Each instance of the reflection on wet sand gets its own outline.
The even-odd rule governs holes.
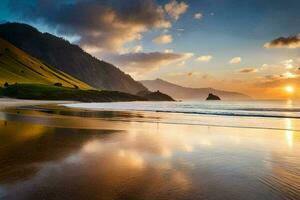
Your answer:
[[[62,158],[79,148],[87,140],[94,137],[96,135],[99,137],[108,133],[113,132],[108,130],[102,131],[98,131],[86,130],[64,129],[59,129],[49,128],[39,125],[33,125],[15,122],[5,121],[0,126],[0,145],[1,149],[0,154],[0,183],[3,182],[18,180],[18,178],[23,178],[31,175],[35,170],[36,167],[30,164],[34,163],[45,162]]]
[[[29,109],[15,111],[11,110],[2,113],[0,124],[0,197],[11,199],[147,199],[276,199],[300,199],[300,161],[299,157],[300,149],[300,139],[299,132],[279,130],[236,128],[179,124],[157,123],[158,120],[163,120],[165,115],[156,113],[147,118],[149,114],[137,113],[99,112],[89,113],[69,110],[62,115],[58,109],[51,112],[46,112]],[[285,120],[286,127],[295,127],[293,121]],[[132,120],[143,118],[143,122]],[[82,119],[81,115],[90,115]],[[125,117],[129,119],[119,121]],[[180,114],[175,117],[180,118]]]

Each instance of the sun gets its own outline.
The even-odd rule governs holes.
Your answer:
[[[294,93],[295,90],[293,86],[289,85],[288,85],[286,86],[285,87],[285,91],[290,94],[293,93]]]

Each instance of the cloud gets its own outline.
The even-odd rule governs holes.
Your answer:
[[[285,60],[281,62],[285,67],[287,69],[292,69],[295,67],[293,66],[294,60],[292,59],[287,59],[289,60]]]
[[[203,74],[197,71],[193,71],[189,72],[172,72],[167,74],[168,76],[173,77],[184,78],[188,78],[194,76],[194,77],[197,76],[197,78],[200,78],[205,75],[206,76],[208,75],[204,74]]]
[[[282,74],[286,72],[287,71],[289,71],[293,73],[298,73],[298,68],[300,65],[300,60],[299,60],[296,58],[292,59],[289,59],[283,60],[278,63],[268,64],[264,64],[258,69],[262,72],[265,72],[275,74]]]
[[[212,74],[208,74],[207,72],[197,71],[179,71],[175,72],[170,72],[166,74],[165,73],[164,79],[168,80],[168,81],[176,83],[180,85],[191,87],[199,87],[200,84],[201,86],[202,87],[211,87],[212,85],[216,86],[221,84],[217,81],[223,81],[219,79],[221,78],[214,77]]]
[[[193,54],[192,53],[188,53],[158,52],[151,52],[149,53],[131,53],[115,55],[110,56],[109,60],[114,63],[118,65],[122,68],[127,72],[143,73],[152,71],[157,70],[161,67],[166,66],[172,64],[179,64],[184,61],[187,60],[193,56]]]
[[[287,73],[283,73],[285,74],[277,75],[267,75],[256,82],[255,85],[256,85],[260,87],[282,87],[283,85],[292,84],[296,86],[298,85],[299,87],[300,80],[299,76],[298,76],[294,74],[291,77],[291,74]]]
[[[202,55],[204,56],[200,56],[195,59],[195,61],[200,62],[209,62],[213,57],[210,55]]]
[[[236,57],[232,58],[229,62],[231,64],[239,64],[241,61],[242,60],[241,57]]]
[[[167,44],[172,43],[173,39],[172,35],[168,34],[164,34],[166,35],[161,35],[155,38],[153,41],[154,42],[158,44]]]
[[[299,75],[292,73],[288,71],[280,75],[281,78],[287,79],[291,79],[299,77]]]
[[[283,85],[290,84],[299,85],[300,81],[300,74],[297,69],[298,68],[289,69],[291,70],[287,70],[284,66],[285,63],[291,63],[296,61],[291,59],[290,59],[282,62],[280,63],[284,65],[266,65],[265,63],[265,68],[262,70],[267,70],[269,74],[259,78],[255,83],[255,85],[262,87],[282,87]],[[267,72],[263,73],[266,74],[266,73]]]
[[[175,51],[172,49],[165,49],[164,52],[167,53],[173,53]]]
[[[244,69],[240,69],[239,72],[240,73],[254,73],[258,72],[258,69],[254,68],[242,68]]]
[[[131,52],[136,53],[142,52],[143,50],[143,46],[139,45],[135,46],[131,49]]]
[[[194,19],[200,20],[201,18],[202,20],[203,14],[201,13],[195,13],[194,15]]]
[[[280,37],[269,42],[264,45],[265,48],[287,48],[291,49],[300,48],[300,34],[296,36],[282,37]]]
[[[36,0],[38,2],[34,5],[31,5],[23,1],[15,0],[12,2],[14,11],[18,10],[25,19],[33,21],[36,20],[43,21],[45,24],[57,29],[60,34],[71,35],[76,35],[80,36],[80,45],[86,49],[98,48],[99,51],[103,50],[110,51],[121,51],[124,45],[130,42],[141,39],[143,33],[151,29],[163,29],[170,28],[171,24],[166,18],[165,11],[153,0],[140,0],[120,1],[111,0],[99,1],[95,0],[85,1],[76,1],[73,3],[66,1]],[[22,6],[19,4],[25,4]]]
[[[168,15],[172,18],[176,20],[178,20],[180,16],[180,15],[184,14],[187,10],[188,9],[188,5],[184,2],[180,2],[180,3],[175,0],[171,0],[169,3],[164,6],[164,8]]]

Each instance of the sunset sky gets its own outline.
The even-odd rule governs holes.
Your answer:
[[[80,45],[84,50],[101,59],[111,62],[117,66],[137,80],[161,78],[168,81],[185,86],[196,87],[213,87],[219,89],[238,91],[260,98],[281,98],[300,97],[300,25],[300,0],[170,0],[61,0],[2,0],[0,6],[0,23],[17,21],[30,24],[42,31],[46,31],[65,38],[72,42]],[[287,86],[295,90],[287,90]]]

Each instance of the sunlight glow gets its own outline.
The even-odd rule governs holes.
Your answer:
[[[285,124],[286,128],[285,135],[288,146],[291,148],[293,147],[293,144],[294,134],[292,130],[293,128],[292,120],[290,118],[286,118],[285,120]]]
[[[286,92],[292,94],[290,93],[294,93],[295,90],[293,86],[289,85],[288,84],[285,88],[285,90]]]

